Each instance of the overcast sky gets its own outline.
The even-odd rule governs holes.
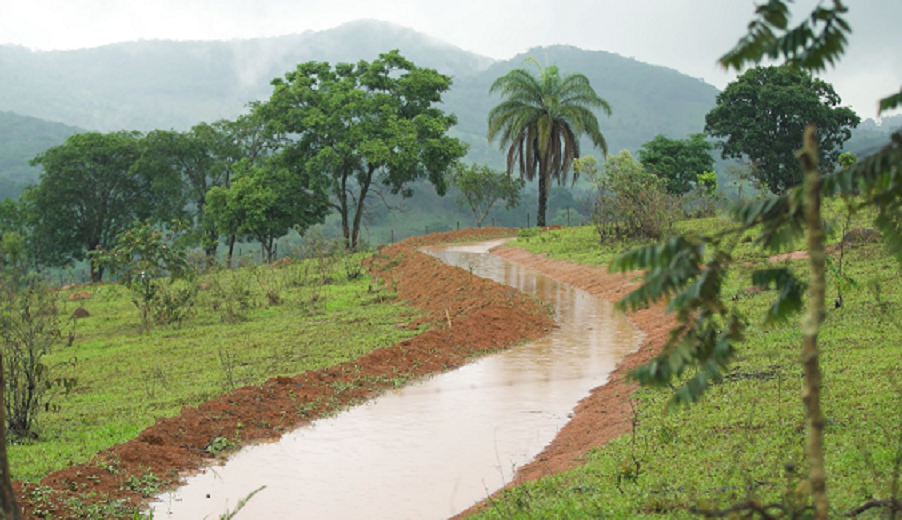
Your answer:
[[[591,50],[602,50],[673,68],[722,88],[735,76],[720,70],[714,62],[742,36],[755,8],[753,0],[505,0],[29,0],[0,0],[0,43],[12,43],[40,50],[74,49],[141,39],[205,40],[262,37],[327,29],[355,19],[374,18],[409,27],[467,50],[502,60],[537,45],[568,44]],[[823,76],[833,84],[845,104],[853,107],[863,118],[875,116],[877,100],[902,88],[902,33],[897,24],[902,18],[902,0],[846,0],[853,29],[849,50],[838,67]],[[794,11],[807,14],[817,0],[796,0]]]

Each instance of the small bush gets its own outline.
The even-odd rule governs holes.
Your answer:
[[[98,250],[89,252],[92,261],[100,266],[109,267],[111,274],[117,275],[120,282],[132,291],[132,301],[141,314],[142,328],[146,332],[154,320],[179,323],[191,313],[191,309],[174,309],[176,305],[193,307],[193,297],[197,291],[180,291],[172,286],[175,280],[183,278],[193,280],[194,272],[187,256],[184,241],[186,223],[174,220],[168,230],[161,230],[149,221],[134,223],[133,227],[116,237],[116,245],[108,251]]]
[[[51,403],[54,397],[61,392],[69,392],[77,382],[68,372],[75,362],[53,365],[48,365],[43,359],[59,344],[65,340],[57,306],[58,292],[36,274],[25,278],[22,287],[10,279],[0,280],[0,335],[5,383],[5,410],[8,430],[13,437],[26,438],[37,438],[37,417],[40,412],[54,409]]]
[[[153,309],[153,314],[157,323],[167,325],[173,325],[180,329],[182,324],[192,318],[196,313],[196,304],[199,287],[191,281],[185,285],[168,284],[160,287],[156,294]]]
[[[603,173],[593,176],[591,180],[598,191],[592,215],[592,219],[602,241],[613,239],[660,239],[670,230],[678,218],[679,206],[676,198],[667,192],[664,180],[648,172],[632,156],[628,151],[624,150],[608,159],[605,163]]]
[[[221,321],[227,323],[234,323],[246,320],[248,311],[256,307],[256,301],[252,288],[253,275],[252,268],[240,268],[231,270],[221,269],[213,271],[206,279],[207,283],[210,288],[207,292],[207,297],[212,310],[220,314]]]

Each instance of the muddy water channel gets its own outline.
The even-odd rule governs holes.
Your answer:
[[[381,396],[377,399],[284,435],[277,443],[245,447],[225,464],[187,479],[185,486],[154,503],[155,518],[190,519],[217,518],[254,490],[266,485],[234,518],[425,519],[446,518],[469,507],[509,481],[517,467],[534,458],[566,422],[573,407],[590,389],[602,384],[617,362],[638,345],[639,333],[607,303],[528,269],[487,253],[499,241],[473,245],[432,248],[426,251],[446,262],[529,293],[554,306],[560,327],[544,338]]]

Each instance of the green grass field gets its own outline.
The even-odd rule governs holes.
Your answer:
[[[309,260],[282,267],[251,267],[205,274],[196,281],[207,289],[198,291],[192,317],[180,325],[157,325],[142,333],[141,318],[128,290],[116,284],[78,288],[93,293],[91,300],[65,301],[75,289],[61,292],[60,316],[68,316],[81,304],[91,315],[76,321],[76,339],[71,347],[62,343],[46,360],[48,365],[75,362],[66,372],[77,378],[77,387],[68,395],[59,395],[53,402],[59,409],[39,415],[39,440],[17,441],[8,447],[13,479],[36,481],[56,469],[89,460],[97,451],[132,438],[158,418],[176,415],[183,406],[196,405],[238,386],[258,383],[278,375],[291,375],[337,364],[392,345],[417,333],[395,325],[409,320],[411,310],[399,304],[387,303],[391,298],[357,267],[358,256],[326,264]]]
[[[747,340],[738,346],[740,354],[725,378],[713,386],[696,406],[665,414],[671,390],[644,388],[632,396],[637,410],[635,431],[589,453],[583,467],[508,490],[477,518],[700,518],[688,508],[721,509],[748,501],[793,506],[807,499],[803,479],[808,474],[804,446],[806,431],[801,398],[801,382],[799,317],[781,325],[764,326],[764,312],[776,296],[774,290],[750,295],[741,291],[750,285],[750,271],[765,264],[767,255],[748,244],[739,244],[736,251],[738,263],[724,289],[748,320]],[[844,270],[858,285],[845,288],[842,308],[830,308],[819,338],[823,379],[822,401],[827,419],[826,438],[827,487],[834,517],[872,499],[887,499],[897,492],[902,452],[902,323],[898,320],[902,290],[898,265],[877,242],[846,249]],[[605,265],[619,253],[638,244],[599,244],[593,227],[561,229],[521,239],[513,243],[534,252],[589,265]],[[720,219],[708,219],[678,223],[677,231],[719,229],[727,224]],[[840,286],[840,278],[828,270],[828,303],[832,303]],[[799,274],[807,273],[807,260],[787,261]],[[867,215],[858,215],[850,228],[870,226]],[[861,518],[880,518],[874,509]],[[838,207],[827,216],[841,217]]]

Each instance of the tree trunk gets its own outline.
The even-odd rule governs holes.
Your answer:
[[[338,207],[341,220],[341,224],[343,236],[345,243],[345,249],[350,249],[352,245],[351,229],[349,221],[349,211],[347,197],[347,175],[342,174],[340,184],[337,189],[336,196],[338,200]]]
[[[359,197],[355,211],[351,233],[350,251],[356,251],[358,246],[360,226],[365,206],[365,199],[368,193],[368,189],[371,183],[375,170],[374,166],[368,166],[368,171],[363,183],[361,183]]]
[[[236,235],[231,235],[229,238],[229,245],[227,259],[227,268],[230,269],[232,265],[232,260],[234,251],[234,247],[236,240]]]
[[[547,187],[548,179],[544,172],[540,172],[538,178],[539,183],[538,190],[538,209],[536,219],[536,225],[543,228],[546,224],[547,196]]]
[[[215,261],[218,243],[218,234],[214,229],[209,229],[205,231],[207,238],[205,246],[205,256],[207,269],[213,268]]]
[[[98,283],[102,281],[103,275],[103,266],[95,265],[93,261],[91,263],[91,283]]]
[[[3,369],[3,365],[2,354],[0,354],[0,520],[22,520],[21,512],[17,503],[17,499],[12,489],[6,447],[6,424],[4,394],[5,384]]]
[[[824,430],[825,420],[820,403],[821,377],[817,339],[819,328],[825,317],[825,266],[824,233],[820,210],[821,202],[821,181],[818,169],[818,157],[816,131],[814,125],[807,125],[804,136],[804,145],[800,155],[804,176],[804,212],[808,232],[807,246],[810,263],[810,282],[808,290],[808,309],[802,321],[802,348],[801,359],[804,371],[803,401],[806,408],[808,428],[807,454],[810,466],[809,478],[816,519],[825,520],[828,516],[828,499],[826,491],[826,475],[824,461]]]

